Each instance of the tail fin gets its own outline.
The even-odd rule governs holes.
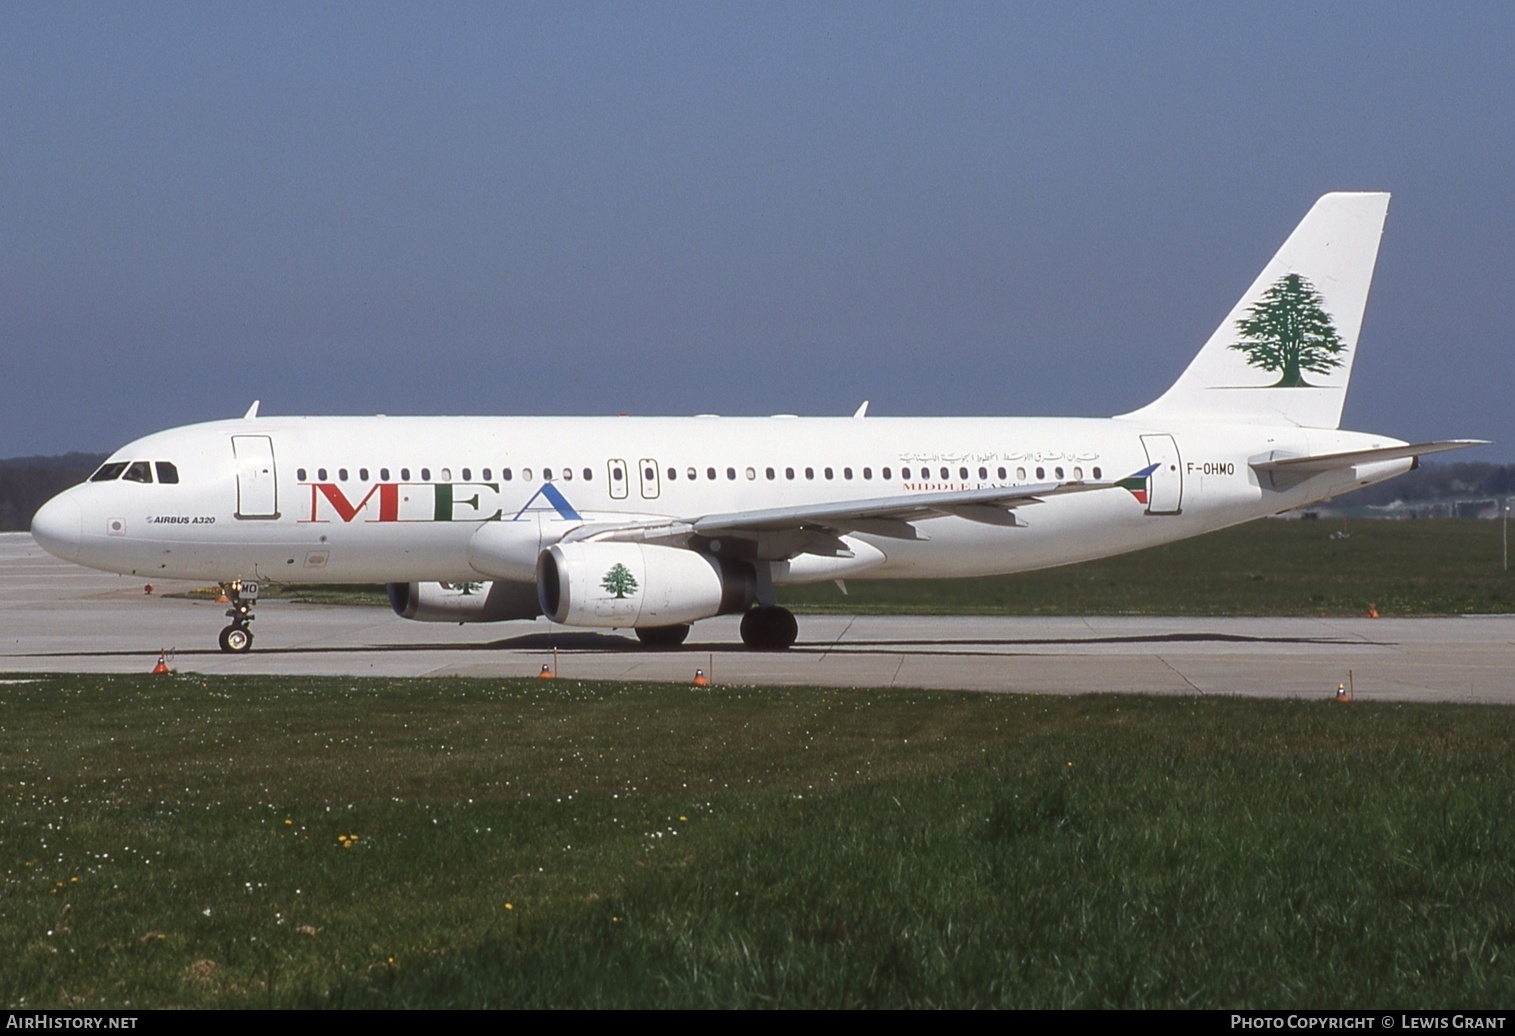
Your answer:
[[[1331,193],[1320,198],[1174,384],[1156,401],[1123,417],[1138,419],[1293,425],[1315,428],[1338,428],[1389,200],[1388,193]]]

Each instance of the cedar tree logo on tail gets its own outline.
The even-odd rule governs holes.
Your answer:
[[[638,582],[630,571],[624,564],[616,563],[605,575],[600,586],[616,599],[623,599],[635,593],[638,588]]]
[[[1270,387],[1314,387],[1304,380],[1304,371],[1325,375],[1343,364],[1339,354],[1347,349],[1337,332],[1330,314],[1323,309],[1324,297],[1309,280],[1291,272],[1274,283],[1235,325],[1243,340],[1229,347],[1247,354],[1249,364],[1263,370],[1280,372],[1280,380]]]

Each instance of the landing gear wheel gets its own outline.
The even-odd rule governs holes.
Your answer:
[[[221,651],[229,653],[246,653],[251,649],[253,637],[248,625],[255,619],[252,611],[260,590],[260,585],[256,580],[238,580],[219,584],[230,605],[225,615],[233,621],[220,632],[218,641]]]
[[[650,648],[672,648],[681,645],[687,637],[692,626],[688,624],[654,627],[639,627],[635,629],[636,636],[643,645]]]
[[[786,609],[778,606],[760,606],[748,611],[743,617],[740,627],[740,634],[745,645],[756,650],[783,650],[792,646],[797,640],[798,626],[794,615]]]
[[[236,625],[231,625],[224,628],[219,635],[219,646],[223,652],[234,653],[246,653],[251,649],[253,638],[251,631],[244,627]]]

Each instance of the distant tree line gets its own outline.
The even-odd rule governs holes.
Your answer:
[[[104,461],[104,454],[72,453],[60,456],[38,456],[0,460],[0,531],[27,531],[36,510],[51,497],[88,477]]]
[[[1354,492],[1343,499],[1358,505],[1387,506],[1399,501],[1410,503],[1448,500],[1515,497],[1515,466],[1476,462],[1427,463],[1407,475]],[[103,454],[72,453],[60,456],[36,456],[0,460],[0,531],[27,531],[37,509],[52,496],[88,477],[106,459]]]
[[[1469,499],[1493,499],[1515,496],[1515,465],[1502,465],[1483,462],[1466,462],[1444,463],[1425,462],[1418,469],[1400,477],[1359,490],[1340,498],[1342,502],[1374,506],[1389,506],[1398,501],[1412,503]]]

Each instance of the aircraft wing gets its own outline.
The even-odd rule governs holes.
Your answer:
[[[1261,473],[1286,473],[1304,476],[1340,469],[1360,464],[1409,458],[1488,444],[1486,440],[1447,440],[1380,448],[1309,456],[1291,457],[1255,461],[1249,466]]]
[[[907,494],[838,502],[769,508],[622,524],[590,524],[566,535],[565,542],[580,540],[648,541],[684,544],[721,537],[759,541],[759,555],[791,556],[801,553],[844,554],[848,551],[838,538],[845,533],[857,532],[904,540],[928,540],[913,523],[930,518],[953,516],[985,524],[1016,526],[1015,509],[1057,496],[1115,488],[1133,480],[1144,480],[1157,465],[1151,465],[1122,480],[1109,482],[1067,481],[1008,487]]]

